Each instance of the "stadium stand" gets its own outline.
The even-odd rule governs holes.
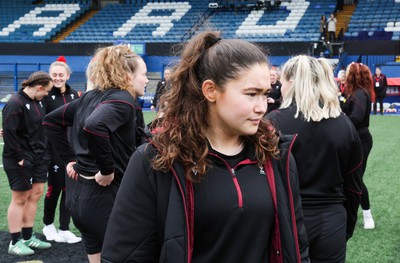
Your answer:
[[[334,11],[337,2],[330,0],[314,0],[310,1],[300,0],[288,2],[283,2],[278,10],[253,10],[246,8],[239,11],[232,9],[210,9],[206,1],[192,1],[159,2],[128,4],[112,4],[108,5],[85,24],[61,42],[67,43],[82,42],[114,42],[119,40],[145,42],[179,42],[187,40],[194,34],[212,25],[212,27],[223,31],[226,38],[243,38],[251,41],[266,42],[274,41],[278,42],[285,41],[317,41],[320,35],[318,22],[321,14],[328,14]]]
[[[210,20],[213,25],[224,32],[224,36],[228,38],[241,38],[258,42],[301,42],[318,41],[320,35],[319,30],[319,20],[321,15],[333,12],[336,6],[336,1],[329,0],[309,1],[298,1],[282,2],[278,8],[270,9],[258,9],[238,11],[230,9],[226,10],[222,10],[215,13]],[[198,31],[205,30],[202,26]]]
[[[60,42],[67,43],[113,43],[117,41],[144,42],[156,43],[161,42],[181,42],[187,40],[196,33],[210,27],[223,31],[225,38],[240,38],[258,42],[309,42],[318,41],[320,36],[319,27],[319,19],[322,14],[328,15],[336,10],[336,0],[294,0],[282,3],[276,8],[254,8],[253,1],[245,1],[246,5],[230,8],[220,4],[217,8],[210,8],[207,1],[196,0],[178,1],[161,0],[159,1],[126,1],[122,3],[108,4],[89,20]],[[41,4],[35,4],[31,1],[25,0],[5,0],[0,2],[0,42],[48,42],[62,30],[78,19],[90,9],[91,1],[87,0],[46,0]],[[400,34],[400,1],[392,0],[360,0],[344,34],[344,40],[399,40]]]
[[[160,74],[168,59],[170,48],[176,43],[186,42],[195,34],[207,29],[221,30],[224,38],[239,38],[259,43],[269,47],[275,45],[273,52],[279,51],[281,54],[272,53],[271,62],[278,66],[297,50],[317,56],[326,56],[336,60],[338,69],[352,61],[359,61],[366,64],[373,70],[377,64],[381,67],[393,62],[385,68],[394,74],[390,77],[399,79],[392,84],[397,86],[400,79],[396,73],[400,63],[394,61],[399,49],[394,47],[392,53],[387,53],[387,43],[391,44],[400,42],[400,0],[358,0],[356,5],[351,5],[351,11],[342,11],[337,14],[338,21],[336,34],[340,29],[344,38],[335,43],[327,43],[320,38],[320,18],[322,14],[328,15],[336,11],[337,0],[284,0],[280,1],[230,0],[122,0],[118,1],[72,0],[1,0],[0,5],[0,44],[17,43],[31,43],[44,44],[48,42],[69,45],[92,44],[93,48],[79,55],[90,56],[98,44],[104,45],[121,43],[138,44],[138,48],[150,49],[150,54],[145,52],[139,54],[144,55],[151,73]],[[25,71],[21,65],[32,63],[36,69],[36,58],[26,59],[21,58],[16,62],[7,57],[8,62],[0,63],[0,93],[6,93],[17,88],[22,78],[29,70]],[[83,89],[85,81],[84,70],[80,69],[73,74],[72,84]],[[356,42],[364,43],[366,41],[377,41],[370,45],[366,43],[362,54]],[[274,1],[273,7],[267,5]],[[400,94],[396,88],[394,94]],[[44,61],[48,64],[52,61]]]
[[[90,5],[88,4],[82,4],[80,0],[75,3],[57,3],[61,1],[47,1],[53,3],[36,4],[31,1],[16,0],[16,1],[5,0],[0,2],[0,42],[47,42],[70,23],[75,20],[89,9]]]
[[[198,15],[207,13],[208,9],[208,4],[203,1],[191,1],[190,3],[186,1],[176,2],[157,2],[138,4],[110,4],[105,7],[91,19],[86,23],[61,42],[67,43],[82,42],[113,42],[121,40],[127,41],[146,42],[181,42],[186,32],[190,31],[197,19]]]
[[[352,16],[348,27],[348,31],[344,33],[345,40],[399,40],[400,32],[400,1],[390,0],[366,0],[362,1],[359,1],[356,10]]]

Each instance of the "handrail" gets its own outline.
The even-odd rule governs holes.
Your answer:
[[[36,66],[29,70],[26,70],[31,72],[43,70],[42,69],[43,66],[48,66],[51,64],[49,63],[40,63],[42,62],[34,63],[21,63],[17,62],[11,63],[10,62],[6,63],[2,62],[1,64],[0,62],[0,73],[6,70],[1,69],[1,66],[8,66],[12,67],[12,70],[9,70],[14,72],[13,76],[9,76],[12,77],[14,80],[14,91],[18,91],[18,86],[19,70],[20,72],[19,66]]]

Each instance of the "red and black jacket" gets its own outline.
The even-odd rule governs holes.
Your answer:
[[[183,167],[176,162],[170,170],[165,173],[153,170],[151,164],[151,160],[156,154],[155,148],[150,144],[144,144],[134,153],[129,163],[119,190],[109,222],[102,251],[102,262],[182,262],[189,263],[197,261],[193,257],[195,246],[201,246],[195,236],[195,185],[185,179]],[[267,177],[265,181],[269,186],[274,207],[273,226],[269,241],[270,247],[268,262],[309,262],[308,255],[308,241],[302,219],[301,201],[299,196],[297,172],[294,160],[289,150],[293,140],[282,139],[281,148],[282,155],[279,161],[271,159],[263,166],[264,173],[258,174]],[[249,159],[245,165],[252,169],[261,169]],[[214,164],[213,167],[218,165],[216,158],[220,158],[214,154],[210,157]],[[230,251],[232,258],[235,258],[235,248],[231,246]],[[235,198],[240,206],[240,190]],[[225,174],[231,172],[227,170]]]
[[[75,100],[47,114],[43,121],[43,125],[54,149],[60,156],[65,163],[76,161],[74,168],[78,173],[87,176],[93,176],[99,171],[105,175],[115,172],[115,177],[113,183],[119,184],[130,157],[135,150],[136,134],[134,99],[128,91],[114,88],[111,88],[104,91],[94,90],[85,93],[79,100]],[[71,138],[67,138],[65,130],[67,127],[71,127]]]
[[[53,87],[50,91],[48,95],[43,99],[46,107],[46,112],[48,113],[54,110],[59,107],[79,98],[79,95],[77,91],[73,89],[67,84],[66,85],[66,89],[64,93],[61,93],[60,89],[56,87]]]
[[[373,75],[374,87],[375,93],[377,98],[382,98],[383,100],[386,96],[387,88],[388,84],[387,82],[387,78],[384,74],[380,74],[380,76],[378,76],[375,74]],[[378,83],[380,84],[377,84]]]

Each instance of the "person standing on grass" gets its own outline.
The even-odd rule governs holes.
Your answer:
[[[130,157],[135,149],[136,138],[135,107],[135,99],[144,94],[144,89],[148,81],[146,74],[147,70],[145,63],[141,57],[132,52],[130,48],[124,45],[99,48],[95,55],[96,61],[88,76],[94,83],[93,89],[85,93],[79,100],[75,100],[51,112],[45,116],[43,124],[54,148],[60,155],[67,165],[67,175],[77,181],[71,193],[72,197],[67,205],[70,210],[74,223],[81,233],[90,263],[99,263],[104,236],[114,200],[124,172]],[[65,127],[71,127],[72,131],[69,141],[65,132]]]
[[[377,105],[378,101],[380,105],[380,114],[384,116],[384,112],[383,101],[386,96],[387,88],[388,85],[386,76],[382,73],[380,68],[378,67],[377,67],[373,76],[374,85],[374,89],[376,98],[374,103],[373,104],[373,113],[377,115]]]
[[[293,154],[297,164],[300,184],[300,191],[304,214],[304,220],[309,241],[310,247],[309,253],[311,262],[320,263],[333,262],[337,263],[345,262],[346,250],[346,241],[352,236],[357,218],[357,213],[361,192],[361,180],[362,148],[357,132],[348,117],[342,114],[337,96],[337,88],[331,66],[325,59],[316,59],[309,56],[301,55],[291,59],[283,65],[281,81],[283,101],[280,109],[266,115],[283,134],[298,134],[293,146]]]
[[[265,54],[256,46],[246,41],[235,39],[221,39],[218,32],[206,31],[189,40],[183,51],[180,62],[173,74],[171,90],[161,98],[169,103],[163,108],[164,114],[157,125],[159,130],[154,135],[152,143],[143,145],[133,154],[124,175],[107,228],[102,253],[102,262],[250,262],[254,263],[269,262],[309,262],[307,238],[302,219],[302,213],[298,190],[296,167],[290,152],[291,137],[279,137],[275,130],[263,116],[267,110],[267,95],[270,88],[269,68]]]
[[[277,68],[271,68],[270,72],[271,84],[271,89],[268,95],[267,101],[268,103],[268,107],[267,111],[268,113],[274,110],[278,109],[281,103],[281,86],[282,86],[279,80],[278,79],[278,72]]]
[[[39,71],[30,75],[28,79],[22,82],[22,88],[7,102],[2,111],[2,122],[4,140],[3,159],[3,166],[8,178],[12,194],[7,216],[9,230],[11,234],[11,241],[8,248],[8,253],[23,256],[35,254],[32,248],[41,249],[47,249],[51,247],[50,243],[39,240],[33,233],[33,229],[38,203],[43,193],[45,184],[47,180],[47,173],[50,162],[50,157],[48,151],[48,141],[45,135],[42,125],[42,120],[46,112],[42,99],[46,96],[53,86],[52,78],[45,72]]]
[[[151,108],[150,108],[152,111],[157,110],[159,109],[160,105],[159,106],[161,96],[167,91],[170,89],[170,84],[171,70],[170,68],[166,68],[164,71],[164,78],[158,82],[153,100],[152,101]]]
[[[354,62],[347,66],[346,75],[346,93],[348,96],[345,103],[343,105],[343,110],[350,118],[357,130],[362,144],[363,153],[362,174],[362,179],[363,179],[367,165],[368,156],[373,146],[373,139],[369,129],[371,109],[371,102],[373,102],[375,97],[374,86],[371,72],[367,66],[360,63],[354,63]],[[362,182],[362,187],[361,206],[363,213],[364,229],[375,229],[375,223],[370,208],[369,192],[364,180]]]
[[[81,238],[76,236],[69,230],[70,218],[70,213],[65,204],[66,198],[66,175],[65,165],[58,153],[50,146],[51,160],[51,164],[48,173],[48,188],[44,200],[44,209],[43,220],[44,226],[42,231],[48,241],[53,241],[70,244],[80,242]],[[71,71],[69,67],[66,63],[65,57],[61,56],[49,66],[49,73],[53,80],[54,85],[48,96],[44,98],[46,109],[46,114],[65,104],[79,98],[79,94],[66,83],[70,77]],[[61,195],[61,199],[59,203],[59,220],[60,226],[58,231],[54,224],[55,215],[60,195]]]

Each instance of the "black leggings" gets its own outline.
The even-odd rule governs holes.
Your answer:
[[[364,137],[366,138],[361,138],[365,136],[360,136],[361,140],[362,145],[363,157],[363,163],[362,184],[361,189],[362,191],[361,202],[361,206],[363,210],[369,210],[370,208],[370,203],[368,190],[364,182],[364,176],[367,165],[368,157],[373,145],[372,135],[371,137],[370,133],[369,136]]]
[[[71,218],[69,210],[66,208],[65,201],[66,196],[65,187],[65,182],[66,172],[64,163],[62,161],[53,154],[53,157],[49,168],[48,175],[48,188],[44,200],[44,210],[43,221],[45,225],[48,225],[54,223],[56,209],[58,204],[58,200],[61,193],[61,197],[59,211],[59,216],[60,230],[69,230],[70,218]]]

